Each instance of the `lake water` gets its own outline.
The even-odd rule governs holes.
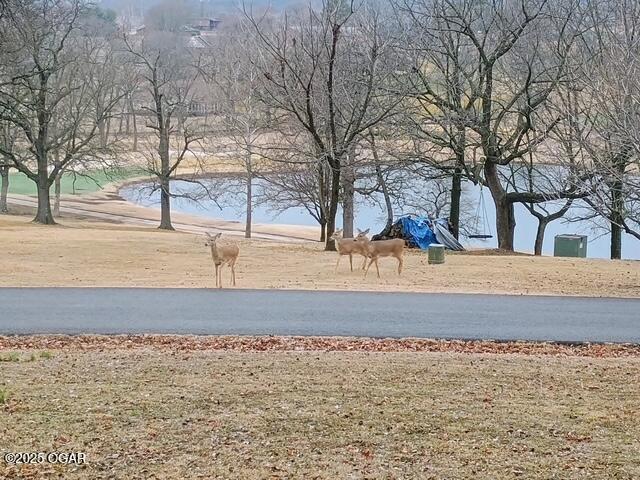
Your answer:
[[[547,226],[543,248],[543,255],[553,255],[554,236],[560,234],[576,234],[587,235],[589,239],[587,254],[589,258],[609,258],[609,234],[602,229],[596,230],[593,223],[583,221],[570,223],[561,218]],[[172,200],[172,211],[209,217],[244,222],[245,207],[240,194],[223,196],[216,201],[205,198],[197,201],[177,197]],[[253,219],[255,223],[274,223],[300,225],[318,225],[304,208],[291,208],[281,213],[276,213],[267,205],[258,205],[254,207]],[[516,220],[515,249],[522,252],[533,252],[537,221],[522,204],[516,204],[515,209]],[[385,219],[383,211],[379,206],[356,196],[356,205],[355,226],[362,229],[370,228],[372,233],[378,233],[384,225]],[[159,191],[153,192],[144,184],[126,186],[120,190],[120,195],[127,200],[140,205],[159,209]],[[468,247],[491,248],[497,247],[497,240],[495,236],[495,209],[489,192],[485,189],[483,194],[487,215],[487,222],[494,237],[486,240],[472,239],[463,236],[461,243]],[[468,183],[463,186],[463,201],[468,212],[466,221],[468,231],[476,216],[470,214],[475,213],[481,194],[481,187]],[[640,241],[624,233],[623,240],[623,258],[640,260]],[[194,192],[200,186],[180,181],[172,181],[172,191]],[[406,213],[414,213],[416,209],[409,209],[405,212],[399,210],[395,211],[396,216]],[[260,190],[260,182],[256,181],[255,189]],[[574,211],[581,207],[577,201]],[[341,215],[336,222],[341,225]]]

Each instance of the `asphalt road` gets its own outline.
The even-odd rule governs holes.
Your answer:
[[[561,297],[436,294],[232,290],[184,289],[77,288],[0,288],[0,334],[134,334],[147,333],[164,334],[315,335],[515,340],[544,340],[564,342],[625,342],[640,343],[640,300]]]

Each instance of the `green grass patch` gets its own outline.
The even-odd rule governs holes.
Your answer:
[[[53,354],[51,352],[47,351],[44,351],[40,352],[40,358],[45,359],[47,360],[52,358],[53,356]]]
[[[3,388],[0,387],[0,405],[2,405],[6,403],[9,397],[9,394],[7,389]]]
[[[61,181],[61,194],[78,194],[95,192],[100,190],[107,184],[116,181],[134,177],[143,174],[139,169],[125,169],[127,170],[109,171],[90,171],[85,175],[75,175],[69,172],[63,174]],[[36,184],[23,173],[13,171],[9,176],[9,193],[28,195],[34,195],[37,193]],[[53,195],[54,189],[53,184],[50,190]]]
[[[20,360],[20,355],[16,352],[11,352],[4,354],[0,355],[0,362],[19,362]]]

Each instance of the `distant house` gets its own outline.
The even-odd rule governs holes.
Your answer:
[[[211,32],[217,30],[221,22],[221,20],[213,18],[198,18],[189,23],[189,27],[190,27],[201,32]]]
[[[218,34],[218,28],[222,21],[214,18],[202,18],[197,18],[182,26],[180,30],[175,33],[183,37],[188,48],[197,49],[207,49],[212,47],[211,39]],[[130,32],[130,36],[135,37],[144,38],[149,29],[144,24],[134,28]]]
[[[202,18],[197,18],[184,25],[181,30],[183,34],[193,37],[200,37],[190,41],[190,46],[197,48],[201,48],[209,46],[207,41],[201,37],[216,34],[222,21],[218,19],[201,17]],[[130,31],[131,35],[139,36],[143,37],[147,31],[145,25],[141,25]]]

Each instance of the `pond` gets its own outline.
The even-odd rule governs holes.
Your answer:
[[[197,201],[178,197],[172,199],[172,211],[232,221],[234,220],[244,222],[245,208],[241,195],[222,195],[215,200],[204,198]],[[554,236],[560,234],[576,234],[587,235],[589,239],[587,255],[591,258],[609,258],[609,234],[602,229],[595,229],[593,222],[583,221],[572,222],[562,219],[551,223],[547,226],[543,249],[543,255],[553,255]],[[495,209],[489,192],[467,181],[463,188],[463,209],[467,209],[466,223],[467,231],[475,218],[475,210],[482,195],[486,206],[486,220],[494,237],[486,240],[474,239],[464,237],[460,240],[466,247],[477,248],[497,248],[497,240],[495,236]],[[304,208],[291,208],[279,213],[266,203],[254,206],[253,219],[254,223],[271,223],[301,225],[318,225]],[[515,209],[516,220],[515,249],[522,252],[533,252],[537,225],[537,221],[522,204],[516,204]],[[384,225],[385,217],[382,208],[374,202],[368,201],[356,194],[355,226],[362,229],[370,228],[372,233],[378,233]],[[148,184],[133,184],[120,189],[120,195],[128,201],[147,207],[159,208],[159,191],[152,192]],[[640,241],[624,233],[623,240],[623,259],[640,259]],[[172,182],[172,192],[193,193],[203,188],[195,184],[177,180]],[[397,217],[405,213],[414,213],[416,209],[398,210],[394,212]],[[260,194],[261,180],[255,180],[254,191]],[[576,201],[574,211],[581,207]],[[341,225],[341,214],[336,222]]]

